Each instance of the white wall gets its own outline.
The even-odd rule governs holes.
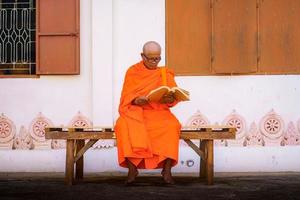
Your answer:
[[[190,114],[191,115],[197,108],[208,117],[212,123],[216,122],[220,122],[234,109],[243,116],[244,116],[249,125],[253,121],[258,122],[268,112],[273,108],[285,120],[286,124],[290,121],[296,122],[300,117],[300,107],[299,103],[300,99],[300,76],[298,75],[254,76],[247,75],[243,76],[223,76],[177,77],[177,84],[191,91],[191,101],[180,105],[175,111],[178,117],[184,122]]]
[[[173,111],[184,126],[189,117],[199,110],[208,118],[211,123],[222,123],[225,117],[231,113],[234,109],[245,118],[248,127],[252,121],[258,124],[260,119],[273,108],[284,119],[286,124],[290,121],[296,122],[300,117],[300,75],[291,75],[289,76],[281,75],[279,76],[192,76],[176,77],[177,84],[191,92],[191,101],[182,103],[176,106]],[[149,40],[156,40],[162,45],[163,53],[165,48],[165,6],[163,0],[115,0],[113,4],[113,43],[114,95],[114,112],[115,120],[118,115],[117,110],[124,76],[127,68],[140,60],[140,54],[143,44]],[[216,147],[215,160],[216,171],[269,171],[300,170],[299,161],[294,159],[300,156],[300,146],[293,147],[277,147],[255,147],[251,148],[239,147]],[[197,171],[199,166],[187,167],[185,162],[188,160],[193,160],[197,166],[197,156],[188,147],[181,147],[180,160],[181,163],[173,170],[180,171]],[[163,54],[161,65],[165,63],[165,54]]]
[[[145,41],[156,40],[161,44],[164,53],[165,45],[165,9],[164,0],[81,0],[81,74],[77,76],[42,76],[36,79],[0,79],[0,111],[13,120],[19,130],[21,125],[28,126],[31,120],[40,112],[53,121],[55,125],[67,124],[70,120],[79,110],[93,121],[95,126],[113,125],[118,115],[117,110],[124,76],[127,68],[140,60],[140,52]],[[176,77],[177,84],[191,91],[191,101],[179,104],[173,111],[184,125],[188,118],[198,110],[205,114],[212,123],[220,122],[235,108],[246,120],[248,125],[253,121],[257,122],[269,111],[273,108],[286,122],[299,120],[300,116],[300,75],[283,76],[224,76],[218,77],[210,76]],[[299,159],[300,155],[300,146],[278,147],[216,147],[215,156],[215,165],[216,171],[300,171]],[[64,171],[64,162],[65,154],[64,150],[0,150],[0,171]],[[117,166],[116,148],[91,150],[86,154],[85,171],[120,171],[124,170]],[[198,157],[187,147],[181,147],[179,163],[175,171],[189,172],[198,170]],[[187,167],[186,162],[191,159],[195,164],[191,167]],[[165,57],[163,53],[161,65],[164,64]]]

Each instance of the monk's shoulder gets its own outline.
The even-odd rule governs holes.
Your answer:
[[[175,75],[174,70],[169,68],[170,67],[166,67],[166,72],[171,75],[174,76]]]
[[[126,72],[126,76],[130,76],[136,74],[136,70],[137,72],[136,67],[137,66],[133,65],[129,67]]]

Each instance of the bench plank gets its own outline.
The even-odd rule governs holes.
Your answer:
[[[90,131],[70,132],[51,131],[49,132],[46,131],[45,138],[48,139],[115,139],[116,137],[114,132],[110,132]],[[182,130],[180,135],[180,139],[234,139],[235,137],[235,132],[222,132],[218,131],[218,132],[213,131],[207,132],[200,132],[200,133],[196,131],[190,132],[192,131],[186,131]]]

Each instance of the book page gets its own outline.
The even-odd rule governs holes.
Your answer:
[[[166,95],[170,90],[171,89],[167,86],[162,86],[160,87],[155,89],[149,92],[149,94],[147,96],[148,100],[151,101],[159,102],[165,94]]]

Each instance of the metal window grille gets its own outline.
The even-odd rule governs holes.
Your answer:
[[[35,57],[35,33],[36,29],[35,20],[35,0],[0,0],[0,74],[6,74],[4,75],[15,74],[35,74],[35,68],[36,64]]]

